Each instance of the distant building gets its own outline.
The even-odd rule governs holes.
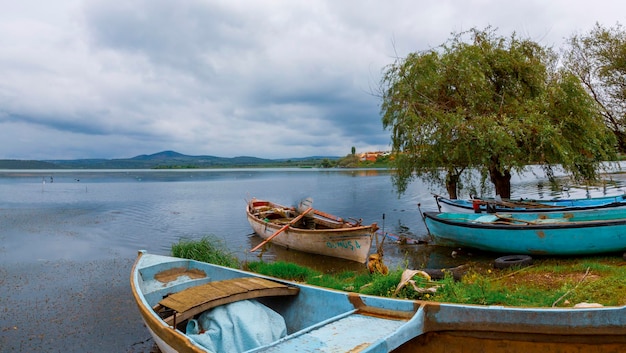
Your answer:
[[[384,151],[377,151],[375,152],[366,152],[359,154],[359,160],[363,162],[365,161],[369,161],[374,162],[376,161],[378,157],[388,155],[391,153],[387,151],[383,152]]]

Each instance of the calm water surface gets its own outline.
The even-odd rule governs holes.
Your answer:
[[[344,217],[362,218],[365,223],[377,222],[385,231],[418,239],[427,238],[427,232],[418,211],[418,203],[422,210],[436,210],[431,192],[445,194],[419,181],[411,184],[405,194],[398,197],[392,185],[389,171],[381,170],[254,169],[245,170],[135,171],[0,171],[0,248],[1,262],[28,261],[25,257],[40,260],[85,260],[104,257],[134,257],[138,248],[167,255],[172,244],[182,238],[195,239],[210,235],[221,238],[229,249],[242,259],[253,257],[248,250],[259,242],[259,238],[251,235],[251,230],[245,216],[245,201],[253,197],[271,200],[286,205],[293,205],[305,197],[312,197],[316,208]],[[512,194],[516,197],[546,198],[595,196],[621,192],[622,179],[620,175],[614,176],[615,184],[588,189],[551,190],[544,181],[531,174],[514,178]],[[305,254],[271,248],[264,256],[280,256],[311,258]],[[406,253],[390,249],[388,261],[396,263],[405,259]],[[313,256],[316,262],[334,260]],[[415,252],[415,245],[404,250]]]

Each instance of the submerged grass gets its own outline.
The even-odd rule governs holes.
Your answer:
[[[291,263],[279,261],[274,263],[254,262],[247,263],[244,269],[257,273],[269,276],[276,277],[288,280],[302,282],[306,281],[309,278],[321,275],[322,274],[314,270]]]
[[[172,255],[177,257],[196,260],[233,268],[239,268],[241,265],[237,257],[228,252],[223,242],[218,238],[210,236],[206,236],[198,240],[181,239],[179,242],[172,245]]]
[[[208,237],[196,241],[182,241],[172,246],[172,255],[237,268],[241,268],[265,275],[333,289],[349,291],[372,295],[409,299],[470,304],[536,307],[570,307],[578,303],[597,303],[607,306],[626,305],[626,262],[620,257],[556,258],[536,258],[532,266],[521,268],[494,269],[492,264],[481,262],[471,262],[467,264],[467,271],[460,281],[455,281],[451,275],[436,281],[430,281],[418,276],[412,278],[413,284],[409,283],[395,293],[402,276],[404,269],[391,269],[388,275],[372,274],[365,272],[348,271],[331,274],[326,274],[298,265],[281,261],[270,263],[260,261],[241,263],[233,256],[229,254],[218,240]],[[437,288],[435,293],[419,290],[433,287]]]

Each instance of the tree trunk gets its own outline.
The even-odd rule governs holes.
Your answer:
[[[450,199],[457,199],[457,189],[458,183],[460,176],[451,172],[448,172],[446,178],[446,186],[449,196]]]
[[[500,172],[499,167],[499,162],[497,157],[493,157],[492,162],[489,168],[490,178],[495,187],[496,195],[498,195],[503,199],[510,199],[511,193],[511,186],[510,182],[511,178],[510,170],[505,170],[502,172]]]
[[[626,152],[626,133],[619,131],[614,131],[615,135],[617,136],[618,146],[619,151],[623,153]]]

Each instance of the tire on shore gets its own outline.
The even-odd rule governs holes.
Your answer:
[[[494,267],[499,269],[503,269],[513,267],[525,267],[531,265],[533,261],[532,257],[528,255],[509,255],[496,258],[494,262]]]

